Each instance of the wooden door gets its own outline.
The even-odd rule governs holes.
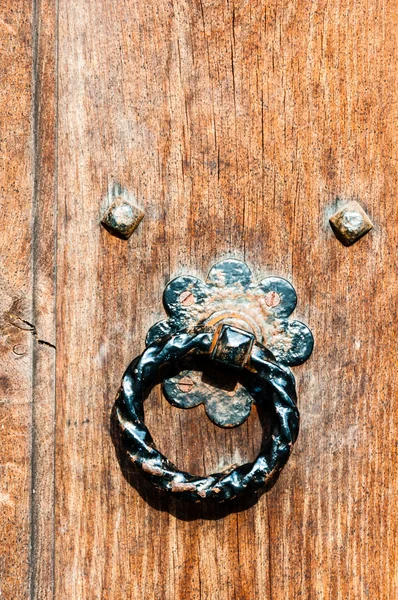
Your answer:
[[[0,599],[115,600],[125,599],[204,600],[391,600],[398,598],[397,441],[398,434],[397,355],[397,122],[398,3],[379,0],[241,0],[6,0],[0,8],[1,86],[0,90],[1,156],[1,360]],[[110,417],[123,370],[143,348],[148,327],[163,316],[162,291],[167,281],[183,272],[203,277],[213,263],[228,256],[246,260],[257,276],[282,275],[296,286],[299,302],[295,315],[311,327],[316,341],[312,359],[295,370],[302,426],[292,457],[271,492],[220,506],[187,504],[158,493],[132,468],[118,462],[119,444]],[[251,460],[259,450],[261,429],[255,408],[245,425],[233,430],[219,429],[205,418],[203,407],[184,411],[170,406],[157,389],[146,402],[146,420],[160,449],[180,466],[194,472],[211,472],[230,463]],[[129,191],[145,211],[145,218],[128,242],[113,237],[99,224],[115,185]],[[375,224],[373,231],[347,249],[335,238],[328,221],[339,202],[357,199]]]

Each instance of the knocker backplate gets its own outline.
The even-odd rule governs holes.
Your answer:
[[[294,378],[288,366],[303,363],[311,353],[313,345],[312,334],[304,324],[286,319],[296,306],[296,294],[292,285],[282,278],[271,277],[254,284],[251,271],[245,263],[230,259],[217,264],[211,270],[205,282],[191,276],[178,277],[169,283],[164,292],[164,304],[169,318],[154,325],[148,332],[146,350],[134,359],[125,372],[116,402],[116,410],[124,446],[129,458],[157,488],[187,500],[224,502],[246,492],[269,488],[275,481],[289,457],[299,429],[299,415]],[[210,420],[222,427],[233,427],[241,424],[249,416],[253,402],[270,411],[271,435],[264,433],[260,451],[253,463],[230,466],[223,471],[203,476],[182,471],[158,450],[146,425],[143,405],[148,392],[161,381],[166,396],[172,404],[181,408],[190,408],[202,403]]]
[[[313,349],[313,337],[307,326],[300,322],[287,319],[296,307],[297,297],[294,288],[287,280],[277,277],[267,277],[258,283],[254,282],[251,270],[246,263],[232,258],[213,265],[205,282],[193,276],[179,276],[166,286],[163,298],[168,319],[158,322],[149,330],[146,341],[147,345],[178,332],[192,333],[199,329],[215,331],[225,325],[236,327],[249,333],[269,350],[280,364],[286,367],[298,365],[307,360]],[[203,372],[191,368],[189,355],[181,366],[181,373],[163,381],[163,393],[172,405],[182,408],[191,408],[203,403],[209,418],[220,427],[234,427],[243,423],[249,416],[253,401],[250,393],[221,357],[216,366],[210,362]],[[231,344],[226,341],[224,347],[229,348]]]

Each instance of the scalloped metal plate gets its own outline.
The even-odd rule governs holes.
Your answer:
[[[163,299],[168,319],[158,322],[149,330],[146,341],[147,345],[166,336],[182,331],[194,331],[197,327],[217,328],[227,323],[252,333],[273,355],[277,361],[286,367],[302,364],[308,359],[313,349],[314,340],[311,331],[304,323],[287,319],[296,307],[297,297],[294,287],[285,279],[277,277],[268,277],[255,284],[252,271],[246,263],[235,259],[228,259],[213,265],[205,282],[193,276],[180,276],[169,282],[165,289]],[[253,400],[249,392],[236,380],[234,389],[225,389],[225,383],[218,384],[216,375],[212,374],[212,382],[195,372],[187,370],[177,376],[166,380],[163,384],[163,392],[170,403],[181,408],[190,408],[204,403],[207,416],[220,427],[234,427],[243,423],[249,415]]]

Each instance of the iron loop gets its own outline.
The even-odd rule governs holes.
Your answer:
[[[193,501],[210,501],[221,502],[232,499],[245,492],[269,489],[275,481],[289,457],[299,429],[299,414],[296,404],[296,394],[294,378],[289,369],[277,363],[273,355],[254,338],[250,341],[244,339],[231,349],[231,345],[236,338],[236,330],[244,338],[247,333],[225,325],[222,332],[199,330],[193,333],[183,332],[165,337],[152,343],[127,367],[116,401],[116,412],[121,431],[123,444],[129,458],[142,472],[145,477],[158,488],[164,490],[177,497]],[[181,370],[182,360],[189,355],[193,359],[205,356],[220,362],[226,360],[229,365],[245,370],[245,374],[255,383],[259,392],[255,402],[271,402],[274,418],[272,437],[263,441],[262,449],[254,462],[232,467],[225,471],[205,476],[198,476],[180,470],[157,449],[150,433],[144,422],[144,401],[150,391],[157,383]]]

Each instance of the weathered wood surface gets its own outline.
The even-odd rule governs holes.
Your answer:
[[[31,123],[32,85],[31,3],[21,0],[15,2],[13,11],[3,5],[0,10],[0,56],[2,76],[2,84],[0,90],[0,136],[1,162],[0,181],[1,199],[0,222],[0,308],[1,312],[0,337],[1,360],[0,383],[1,396],[0,403],[1,459],[0,468],[0,597],[22,599],[29,595],[29,565],[31,485],[30,475],[32,371],[32,305],[32,206],[33,190],[32,127]]]
[[[34,597],[44,599],[53,597],[54,464],[55,354],[55,307],[55,235],[54,222],[55,179],[55,22],[55,5],[52,0],[35,3],[20,0],[2,5],[0,16],[0,48],[2,82],[0,96],[1,186],[0,235],[0,344],[2,361],[0,375],[0,422],[1,426],[0,497],[0,598],[16,600]]]
[[[32,477],[31,536],[31,598],[46,600],[54,597],[54,496],[55,488],[54,467],[55,445],[55,361],[56,343],[55,318],[56,252],[56,157],[57,148],[56,123],[57,116],[56,43],[57,32],[56,7],[53,0],[42,0],[34,4],[33,38],[34,50],[33,76],[35,84],[33,110],[35,166],[33,232],[35,242],[33,256],[34,298],[33,311],[36,345],[34,349],[33,374],[32,434],[31,467]]]
[[[36,4],[33,15],[23,1],[4,6],[1,25],[2,55],[10,58],[1,94],[3,155],[1,233],[3,271],[2,402],[1,565],[0,598],[40,598],[103,600],[154,598],[190,600],[265,598],[271,600],[390,600],[398,595],[397,456],[397,229],[395,213],[397,182],[397,60],[398,6],[393,2],[304,2],[144,0],[58,1],[58,16],[48,0]],[[317,343],[311,361],[295,370],[303,425],[294,453],[275,488],[256,503],[242,501],[228,508],[188,506],[161,496],[123,463],[120,469],[117,437],[110,434],[113,401],[125,366],[143,349],[146,330],[162,314],[161,293],[170,277],[186,272],[203,276],[211,264],[227,255],[245,259],[258,275],[277,274],[293,281],[299,295],[296,315],[311,326]],[[202,407],[187,412],[172,408],[155,392],[147,402],[146,416],[158,446],[180,466],[199,473],[255,457],[262,431],[254,412],[244,427],[231,431],[219,430],[205,418]],[[128,243],[112,237],[98,225],[115,182],[134,193],[147,215]],[[357,198],[376,224],[374,231],[348,249],[336,240],[327,222],[339,198]],[[33,324],[43,340],[54,343],[54,286],[56,282],[56,379],[52,373],[54,349],[6,321],[13,302],[19,300],[17,316]],[[55,153],[58,161],[56,226],[53,193]],[[27,347],[22,359],[12,356],[15,343]],[[58,49],[58,75],[55,83],[55,42]]]

